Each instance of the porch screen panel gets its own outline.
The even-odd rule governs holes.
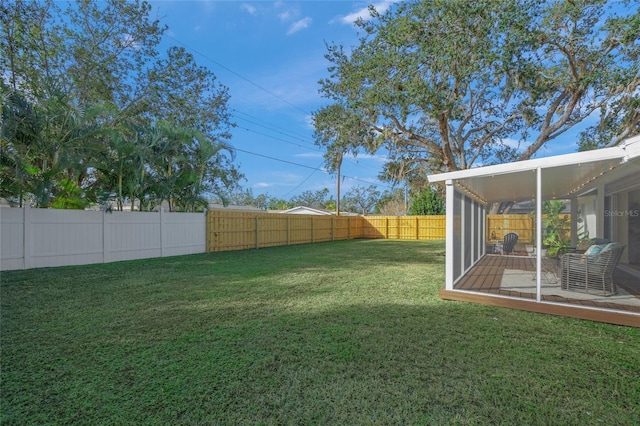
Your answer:
[[[479,203],[475,202],[475,239],[474,262],[478,260],[482,256],[483,252],[482,248],[484,245],[482,237],[484,234],[484,210]]]
[[[454,200],[453,223],[454,221],[453,230],[453,239],[454,237],[453,246],[453,277],[454,283],[462,274],[462,255],[461,232],[462,222],[461,218],[462,212],[462,195],[456,190],[454,193]]]
[[[464,248],[464,271],[468,270],[472,264],[472,259],[471,255],[472,251],[472,219],[473,221],[472,212],[472,208],[473,200],[465,196],[463,200],[464,204],[463,218],[464,226],[463,234]]]

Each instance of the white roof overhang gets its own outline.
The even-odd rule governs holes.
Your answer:
[[[472,197],[484,203],[508,201],[519,201],[536,198],[536,172],[539,167],[542,173],[542,186],[541,191],[543,199],[561,199],[572,198],[590,191],[601,183],[603,184],[635,174],[640,182],[640,135],[625,141],[618,146],[589,151],[482,167],[427,176],[430,183],[453,181],[458,188]]]

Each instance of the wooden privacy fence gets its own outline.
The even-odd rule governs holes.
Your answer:
[[[527,244],[532,244],[534,240],[535,220],[535,216],[528,214],[510,214],[505,215],[497,214],[495,215],[487,215],[486,226],[486,241],[492,243],[502,241],[504,236],[508,233],[513,232],[519,234],[518,243]],[[570,235],[570,229],[564,229],[563,231]],[[570,220],[572,215],[566,214],[567,218]]]
[[[245,212],[221,210],[210,210],[207,215],[207,251],[223,251],[329,241],[352,239],[382,239],[435,240],[445,238],[445,216],[343,216],[291,215],[262,212]],[[486,239],[489,243],[501,241],[506,233],[515,232],[519,234],[519,243],[532,244],[534,235],[535,215],[513,214],[511,215],[487,215],[486,224]]]
[[[353,239],[413,239],[432,240],[445,238],[445,216],[330,216],[308,215],[290,215],[275,213],[229,211],[221,210],[212,210],[207,213],[207,251],[222,251],[330,241]]]

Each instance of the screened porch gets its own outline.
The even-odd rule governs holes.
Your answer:
[[[640,172],[640,137],[634,137],[617,146],[598,150],[452,172],[429,176],[429,182],[445,183],[447,208],[446,274],[445,287],[440,294],[443,299],[462,300],[640,327]],[[533,205],[534,231],[528,235],[521,235],[515,250],[506,253],[500,249],[496,255],[496,243],[487,232],[487,210],[493,203],[527,201]],[[548,224],[543,221],[543,204],[544,200],[565,200],[570,229],[563,231],[566,239],[563,248],[552,255],[547,254]],[[595,267],[589,266],[594,258],[590,250],[580,250],[585,240],[604,251],[615,248],[616,256],[611,255],[604,268],[611,269],[611,276],[603,278],[608,290],[600,294],[592,284]]]

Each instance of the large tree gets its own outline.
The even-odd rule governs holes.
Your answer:
[[[387,179],[400,179],[412,175],[469,168],[475,165],[531,158],[544,144],[577,125],[598,110],[628,105],[640,82],[638,57],[640,28],[640,15],[629,1],[623,1],[622,16],[617,16],[606,0],[559,1],[510,0],[452,1],[424,0],[403,2],[381,15],[371,8],[371,20],[359,20],[356,25],[364,32],[359,45],[349,51],[340,45],[328,45],[327,59],[331,62],[330,77],[321,81],[321,92],[331,103],[315,113],[316,142],[326,148],[328,166],[336,165],[335,158],[345,152],[374,151],[384,147],[389,151],[390,162],[385,169]],[[622,137],[637,132],[638,116],[631,115],[619,130]]]
[[[291,198],[290,202],[295,206],[304,206],[313,208],[328,209],[335,208],[335,200],[330,195],[329,189],[324,188],[321,190],[313,191],[309,190],[305,191],[298,195]]]
[[[0,64],[13,89],[21,89],[38,99],[47,95],[46,90],[52,87],[64,91],[79,104],[84,104],[109,101],[125,109],[133,100],[131,94],[136,93],[137,79],[158,54],[157,47],[166,28],[159,21],[150,18],[151,8],[149,2],[138,0],[108,0],[102,1],[80,0],[62,10],[54,0],[14,0],[0,4],[0,17],[2,29]]]
[[[170,48],[164,57],[156,50],[166,27],[151,18],[151,4],[141,0],[84,0],[61,7],[53,0],[16,0],[0,4],[0,94],[2,101],[0,164],[3,183],[1,195],[19,203],[26,197],[40,207],[81,207],[88,202],[112,199],[120,209],[125,202],[139,202],[140,210],[166,200],[170,209],[195,210],[206,205],[205,194],[217,192],[239,180],[242,176],[233,164],[233,151],[228,142],[232,125],[227,106],[230,97],[226,87],[218,83],[214,74],[200,65],[182,48]]]
[[[381,195],[375,185],[371,185],[367,187],[354,186],[346,192],[341,202],[342,210],[347,211],[360,213],[364,215],[371,213],[380,200]]]

